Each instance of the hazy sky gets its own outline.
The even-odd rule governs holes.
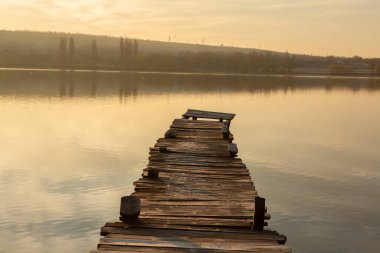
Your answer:
[[[380,0],[195,0],[36,0],[0,0],[0,29],[14,30],[25,29],[32,30],[74,32],[132,37],[167,41],[170,35],[173,40],[182,42],[201,43],[203,38],[206,44],[221,44],[248,47],[258,47],[280,51],[286,51],[318,55],[332,54],[346,56],[360,55],[367,57],[380,57]]]

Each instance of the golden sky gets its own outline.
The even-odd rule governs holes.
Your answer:
[[[227,0],[59,0],[0,0],[0,29],[13,30],[26,30],[77,32],[92,34],[121,36],[125,35],[129,37],[167,41],[170,35],[173,41],[196,43],[203,43],[217,45],[221,44],[245,47],[250,47],[317,55],[332,55],[349,56],[358,55],[366,57],[380,57],[380,0],[374,0]]]

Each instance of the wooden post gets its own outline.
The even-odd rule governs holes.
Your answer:
[[[125,196],[121,198],[120,213],[120,220],[125,223],[131,224],[136,223],[139,221],[138,217],[139,217],[141,206],[141,202],[139,198],[134,196]]]
[[[236,144],[234,143],[230,143],[228,146],[228,150],[230,154],[231,159],[232,158],[236,157],[237,153],[238,153],[238,149]]]
[[[151,179],[158,179],[159,177],[159,173],[158,169],[154,168],[149,168],[148,171],[148,178]]]
[[[255,203],[254,220],[254,224],[253,229],[256,230],[262,231],[264,228],[264,221],[266,209],[265,206],[265,198],[262,198],[258,196],[255,196]]]
[[[222,131],[223,137],[223,139],[228,139],[230,134],[229,129],[228,130],[227,126],[224,126],[221,131]]]
[[[287,239],[286,235],[281,235],[283,234],[279,235],[283,237],[282,238],[277,240],[278,243],[283,245],[284,244],[286,243]]]
[[[173,129],[169,129],[165,134],[165,138],[176,138],[177,135],[177,131]]]

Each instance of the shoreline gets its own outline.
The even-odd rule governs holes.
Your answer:
[[[210,76],[230,76],[253,77],[283,77],[306,78],[321,78],[344,79],[380,79],[380,75],[372,74],[374,75],[362,74],[340,74],[318,73],[292,73],[288,74],[280,73],[233,73],[207,72],[199,72],[165,71],[159,71],[137,70],[122,70],[100,69],[70,69],[48,68],[30,68],[0,67],[0,71],[22,71],[55,72],[70,72],[89,73],[93,72],[106,73],[119,73],[142,74],[154,74],[177,75],[187,75]]]

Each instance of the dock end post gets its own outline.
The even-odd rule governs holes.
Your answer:
[[[139,219],[139,216],[141,208],[141,201],[138,197],[134,196],[125,196],[121,198],[120,213],[120,220],[125,223],[131,224],[138,223]]]
[[[264,223],[266,209],[265,206],[265,198],[264,198],[257,196],[255,198],[255,203],[254,220],[254,224],[253,229],[256,230],[262,231],[264,229],[265,221]]]
[[[280,235],[282,238],[277,240],[278,243],[282,245],[286,243],[287,239],[287,236],[282,234]]]

